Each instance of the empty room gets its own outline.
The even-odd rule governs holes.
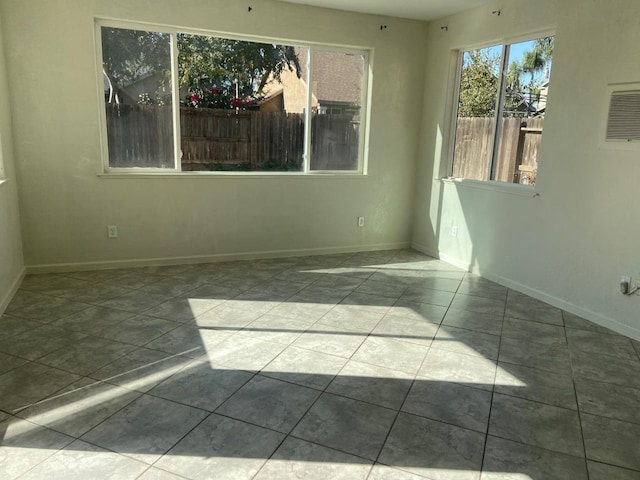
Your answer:
[[[109,479],[640,480],[640,3],[635,0],[282,0],[0,0],[0,479]]]

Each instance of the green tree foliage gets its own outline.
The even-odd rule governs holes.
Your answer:
[[[486,49],[465,52],[463,59],[463,66],[461,76],[458,116],[463,117],[483,117],[492,116],[495,110],[498,84],[499,56],[492,54]]]
[[[301,69],[294,47],[274,44],[234,40],[200,35],[178,34],[178,71],[179,87],[185,105],[224,108],[244,107],[259,98],[269,77],[280,81],[282,72],[286,69],[296,72],[299,78]],[[102,36],[104,73],[115,95],[114,101],[125,101],[158,104],[166,103],[170,97],[171,70],[170,35],[162,33],[102,27]],[[151,77],[155,88],[141,95],[140,99],[127,98],[126,88]]]
[[[530,74],[529,90],[533,90],[535,86],[535,75],[540,72],[542,72],[545,66],[545,61],[542,52],[538,50],[534,49],[529,51],[524,52],[522,63],[522,68],[524,73]]]
[[[293,46],[243,41],[197,35],[178,34],[178,67],[181,90],[188,90],[188,100],[193,104],[220,108],[244,106],[260,97],[265,86],[270,77],[280,82],[282,72],[286,69],[293,71],[300,77],[301,68]]]
[[[534,103],[540,99],[540,94],[542,85],[548,78],[548,74],[553,55],[554,41],[554,37],[544,37],[536,39],[533,49],[524,52],[522,62],[522,72],[530,75],[530,81],[526,88],[527,92],[523,93],[527,98],[530,103]],[[541,79],[538,74],[545,72],[545,76]]]
[[[544,37],[536,39],[534,49],[540,52],[545,63],[545,68],[549,68],[552,61],[554,48],[554,37]]]
[[[513,91],[520,91],[522,88],[521,80],[522,82],[522,76],[524,72],[522,65],[515,59],[509,66],[507,76],[507,87]]]
[[[154,75],[158,76],[158,83],[166,86],[170,84],[170,35],[162,33],[102,27],[103,71],[110,85],[114,102],[117,95],[119,101],[125,101],[127,96],[123,89],[128,86]]]
[[[498,84],[498,76],[501,62],[500,55],[488,48],[464,52],[460,88],[460,94],[458,114],[461,117],[485,117],[494,115]],[[541,78],[539,74],[544,71],[548,72],[552,63],[554,44],[554,37],[544,37],[536,40],[532,49],[524,52],[520,61],[515,59],[509,64],[506,76],[504,107],[505,112],[522,112],[526,101],[530,104],[538,99],[541,88],[546,78]],[[525,83],[525,74],[529,81]]]
[[[530,76],[529,89],[532,91],[540,87],[540,82],[536,82],[536,75],[548,69],[552,61],[554,45],[554,37],[545,37],[536,39],[532,50],[527,51],[523,53],[522,67],[523,73],[528,73]]]

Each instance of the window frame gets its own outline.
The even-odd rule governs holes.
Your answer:
[[[0,185],[4,184],[7,180],[5,172],[4,163],[4,155],[2,138],[1,131],[0,134]]]
[[[460,46],[452,50],[453,58],[452,63],[455,69],[453,77],[455,83],[452,90],[451,116],[449,124],[450,132],[448,146],[446,180],[491,189],[505,189],[512,192],[520,190],[527,195],[536,189],[536,185],[530,185],[493,180],[496,159],[499,154],[501,130],[498,126],[498,121],[502,114],[504,107],[504,93],[503,88],[508,72],[508,59],[511,46],[518,43],[535,40],[539,38],[550,37],[556,37],[556,29],[539,30],[515,36],[504,37],[470,45]],[[467,52],[497,46],[502,47],[498,82],[493,134],[491,141],[491,156],[488,163],[488,180],[483,180],[453,176],[458,115],[464,53]]]
[[[8,180],[6,174],[4,163],[4,154],[3,133],[0,127],[0,185],[3,185]],[[7,105],[7,100],[5,97],[3,90],[0,94],[0,100],[3,105]]]
[[[254,36],[209,30],[204,30],[133,21],[110,19],[95,17],[94,22],[94,34],[98,96],[100,137],[102,162],[102,170],[99,175],[105,177],[141,176],[190,177],[214,177],[237,176],[244,177],[267,176],[366,176],[368,168],[368,151],[371,104],[371,96],[373,47],[337,45],[295,40],[277,37]],[[181,170],[181,155],[180,106],[177,39],[178,33],[207,36],[241,41],[284,44],[308,49],[307,64],[300,66],[306,74],[307,105],[304,111],[304,122],[305,128],[303,162],[302,169],[298,171],[185,171]],[[170,36],[170,51],[171,59],[173,139],[174,143],[174,168],[134,167],[110,167],[109,162],[107,123],[103,91],[103,68],[102,27],[163,33]],[[361,108],[358,153],[358,168],[354,170],[311,170],[311,124],[313,112],[311,107],[313,95],[311,74],[314,51],[325,51],[349,54],[362,55],[364,63],[362,77]]]

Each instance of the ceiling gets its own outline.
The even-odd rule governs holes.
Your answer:
[[[489,0],[399,0],[395,1],[383,0],[283,0],[287,2],[350,11],[422,20],[433,20],[454,13],[488,3]]]

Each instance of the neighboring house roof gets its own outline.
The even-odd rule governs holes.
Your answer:
[[[312,94],[312,106],[316,107],[326,104],[357,104],[361,103],[362,87],[363,61],[359,61],[358,55],[347,55],[338,52],[318,51],[314,54]],[[285,69],[281,74],[280,83],[271,76],[262,92],[265,97],[261,103],[271,99],[275,96],[282,95],[284,99],[284,109],[290,113],[301,113],[306,105],[306,83],[304,78],[298,78],[295,72]],[[308,50],[304,48],[296,48],[296,53],[300,64],[303,69],[308,61]]]
[[[313,82],[312,89],[319,102],[361,103],[362,94],[362,79],[364,62],[359,60],[359,55],[353,55],[329,51],[316,51],[313,56],[312,75]],[[296,49],[301,66],[307,64],[307,49]]]

